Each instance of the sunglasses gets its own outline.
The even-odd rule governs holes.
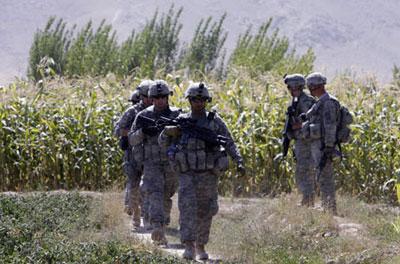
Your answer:
[[[207,98],[199,97],[192,97],[191,96],[190,101],[195,102],[206,102],[207,100]]]
[[[290,90],[299,90],[302,88],[299,86],[289,86],[288,84],[287,89]]]
[[[320,87],[317,85],[307,85],[307,88],[311,91],[316,89]]]
[[[155,96],[150,97],[154,99],[159,99],[166,98],[169,96],[167,95],[159,95]]]

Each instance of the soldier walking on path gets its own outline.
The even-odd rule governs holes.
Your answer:
[[[295,141],[294,154],[295,152],[296,166],[295,177],[297,186],[302,195],[301,205],[308,206],[314,206],[314,173],[311,155],[311,140],[302,136],[301,132],[302,122],[299,116],[303,113],[306,113],[312,106],[316,102],[312,96],[306,94],[303,90],[305,86],[305,79],[303,75],[299,74],[293,74],[285,76],[284,81],[292,97],[292,102],[287,111],[287,125],[285,133],[288,140],[294,139]]]
[[[340,105],[337,99],[331,95],[325,90],[326,78],[321,73],[315,72],[307,76],[306,80],[307,86],[311,94],[319,99],[306,114],[308,121],[303,124],[302,132],[308,134],[311,139],[311,149],[313,164],[316,169],[316,179],[319,184],[321,195],[321,204],[324,210],[330,212],[335,215],[337,214],[333,168],[332,160],[336,152],[335,147],[337,143],[337,132],[340,114]]]
[[[149,210],[150,222],[153,229],[151,236],[152,240],[157,244],[167,244],[165,233],[165,225],[169,225],[172,202],[171,199],[177,189],[178,180],[177,175],[169,166],[167,155],[167,150],[159,146],[158,141],[158,137],[161,132],[157,126],[146,124],[146,117],[158,121],[161,117],[176,118],[180,112],[177,108],[169,107],[168,98],[172,93],[167,83],[162,80],[157,80],[150,86],[148,95],[153,101],[153,105],[147,108],[138,114],[135,120],[129,135],[129,141],[132,146],[143,144],[143,164],[144,168],[143,183],[143,189],[149,200]]]
[[[152,82],[149,79],[141,82],[134,92],[133,92],[129,101],[130,101],[134,104],[126,110],[115,126],[115,134],[120,137],[120,146],[123,151],[124,149],[123,166],[123,171],[127,177],[127,181],[125,191],[125,199],[124,203],[125,207],[125,212],[132,216],[133,213],[133,227],[139,227],[140,225],[141,208],[140,203],[141,199],[139,189],[142,172],[142,164],[135,160],[132,153],[132,149],[128,141],[128,134],[136,116],[142,110],[151,105],[151,99],[148,98],[148,89]],[[142,146],[136,146],[137,149]]]
[[[240,172],[244,173],[243,160],[236,146],[226,125],[219,115],[213,112],[206,112],[206,103],[212,101],[207,88],[204,83],[192,83],[185,92],[185,97],[189,99],[191,112],[179,115],[178,120],[186,120],[194,126],[187,130],[177,126],[167,126],[161,134],[159,139],[160,145],[165,147],[171,143],[170,138],[174,138],[175,145],[170,146],[169,157],[172,165],[179,173],[179,180],[178,203],[180,215],[179,219],[181,240],[185,247],[183,255],[184,259],[194,259],[196,253],[199,259],[204,260],[209,258],[204,248],[208,241],[213,216],[218,212],[218,177],[228,169],[227,153],[234,159]],[[214,142],[219,138],[223,138],[220,144]]]

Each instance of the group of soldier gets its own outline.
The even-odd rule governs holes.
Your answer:
[[[202,260],[209,259],[205,247],[208,241],[213,216],[218,213],[218,179],[228,168],[227,153],[236,164],[239,174],[246,174],[242,157],[225,123],[217,113],[207,111],[206,106],[212,99],[205,83],[191,83],[187,88],[185,94],[191,109],[187,114],[169,104],[169,98],[174,93],[164,80],[145,80],[140,83],[131,97],[132,105],[125,112],[115,126],[115,133],[120,139],[120,145],[124,152],[123,169],[128,178],[125,193],[125,209],[128,214],[133,215],[133,227],[140,228],[142,216],[144,229],[150,231],[153,242],[160,245],[166,245],[165,227],[169,225],[172,202],[172,197],[178,190],[178,198],[180,237],[182,244],[186,247],[182,257],[193,260],[196,256]],[[315,175],[318,174],[322,205],[324,209],[336,214],[335,191],[332,164],[332,158],[335,152],[337,122],[340,106],[337,100],[325,91],[326,78],[321,73],[312,73],[306,78],[299,74],[287,75],[284,80],[295,102],[295,109],[290,109],[295,113],[289,121],[288,137],[295,140],[294,152],[296,159],[296,182],[303,197],[301,204],[307,206],[314,206],[315,184]],[[327,159],[323,168],[317,169],[323,155]],[[311,96],[303,92],[306,85],[310,91]]]
[[[288,111],[293,113],[289,120],[288,138],[295,140],[294,153],[296,161],[296,166],[295,177],[298,188],[302,195],[301,205],[310,207],[314,207],[314,201],[317,188],[321,196],[321,205],[324,210],[336,215],[337,213],[334,178],[332,161],[335,156],[340,156],[341,152],[336,148],[341,145],[338,141],[338,131],[341,118],[341,107],[339,101],[325,90],[326,80],[325,76],[318,72],[314,72],[305,77],[300,74],[287,75],[284,80],[292,97],[292,104],[288,107]],[[304,92],[305,85],[309,89],[310,95]]]
[[[120,137],[121,148],[125,150],[123,167],[125,173],[128,177],[125,200],[127,213],[133,214],[133,225],[139,228],[142,215],[144,228],[151,231],[151,238],[157,244],[166,245],[165,227],[170,223],[170,215],[172,204],[172,197],[178,189],[178,198],[180,234],[181,240],[185,247],[183,257],[187,259],[194,259],[196,255],[202,260],[208,259],[208,255],[204,248],[208,241],[213,216],[218,212],[218,178],[228,167],[228,153],[237,164],[238,170],[244,173],[243,160],[237,148],[225,123],[217,113],[206,111],[207,103],[212,101],[207,86],[203,83],[191,83],[184,94],[190,105],[190,112],[184,114],[178,109],[169,105],[169,97],[173,94],[168,84],[164,80],[146,81],[140,83],[132,99],[139,96],[140,101],[126,111],[116,125],[115,134]],[[174,121],[165,126],[161,125],[164,120]]]

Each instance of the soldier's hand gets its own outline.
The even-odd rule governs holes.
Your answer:
[[[176,126],[165,126],[164,131],[165,135],[173,137],[178,137],[180,134],[180,129]]]
[[[292,125],[292,130],[298,130],[302,128],[302,122],[294,122]]]
[[[241,176],[245,176],[246,174],[246,170],[242,162],[238,162],[237,165],[237,170],[240,175]]]
[[[155,136],[159,133],[159,129],[155,126],[148,126],[150,127],[146,127],[142,128],[143,133],[150,136]]]
[[[307,116],[306,113],[302,113],[299,115],[299,119],[303,122],[305,122],[307,120]]]

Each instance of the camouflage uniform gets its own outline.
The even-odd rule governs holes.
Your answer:
[[[314,172],[311,154],[311,140],[302,136],[300,128],[296,130],[289,130],[288,137],[295,140],[294,150],[296,161],[296,166],[295,177],[297,186],[303,197],[301,203],[303,205],[313,206],[314,200]],[[315,102],[314,98],[303,91],[305,83],[304,76],[297,74],[287,75],[284,81],[288,86],[289,90],[291,86],[296,87],[300,87],[301,91],[299,96],[296,98],[297,102],[294,115],[294,119],[290,120],[290,126],[292,126],[294,122],[301,122],[300,117],[299,119],[300,114],[305,113],[310,109]]]
[[[125,192],[125,206],[130,210],[134,210],[134,218],[140,221],[140,211],[139,213],[140,200],[139,185],[141,178],[142,171],[141,167],[133,158],[130,146],[128,149],[124,150],[123,163],[123,170],[125,174],[128,178],[126,185]],[[144,104],[140,102],[128,108],[117,123],[115,129],[115,134],[120,137],[123,137],[122,133],[121,133],[123,129],[130,130],[131,127],[137,114],[145,108]]]
[[[181,114],[178,118],[190,118],[196,122],[196,126],[208,128],[217,134],[222,135],[228,138],[227,142],[225,146],[225,150],[220,146],[209,146],[202,140],[183,134],[179,136],[176,142],[178,151],[176,152],[174,157],[170,157],[172,166],[179,172],[179,178],[178,203],[180,214],[180,219],[179,217],[181,241],[186,245],[190,244],[189,248],[187,247],[184,254],[184,258],[193,259],[193,251],[190,247],[196,242],[196,250],[201,259],[208,259],[208,254],[204,251],[204,246],[208,241],[213,216],[217,214],[218,210],[218,178],[228,167],[228,161],[225,151],[240,165],[242,162],[242,158],[225,123],[217,114],[204,111],[201,116],[194,116],[192,112],[185,114]],[[165,146],[169,144],[166,134],[166,128],[160,135],[159,141],[161,146]]]
[[[316,172],[321,194],[321,200],[323,208],[336,214],[335,187],[332,160],[332,151],[335,147],[337,141],[336,134],[338,123],[338,118],[340,114],[340,105],[337,99],[326,92],[317,101],[307,113],[306,115],[309,121],[304,124],[302,131],[307,134],[308,134],[312,141],[311,144],[311,151],[314,168],[316,168]],[[314,83],[319,84],[326,84],[326,78],[319,73],[312,73],[307,78],[307,86]],[[330,156],[321,172],[318,168],[322,157],[327,150],[330,150]]]
[[[143,200],[139,190],[139,186],[141,177],[143,171],[141,161],[134,159],[132,150],[139,152],[142,150],[142,145],[130,146],[127,134],[130,130],[137,114],[149,105],[147,98],[149,88],[152,83],[152,80],[143,80],[136,88],[128,101],[132,102],[134,105],[127,109],[117,123],[115,129],[115,134],[121,138],[120,143],[124,143],[120,147],[124,149],[123,166],[123,170],[128,178],[125,191],[125,208],[129,214],[133,214],[133,223],[136,227],[140,226],[140,219],[142,206],[141,203]]]
[[[131,145],[143,144],[143,150],[142,157],[137,158],[143,160],[144,173],[142,190],[149,199],[149,215],[151,224],[153,228],[153,232],[161,228],[164,237],[164,226],[170,223],[170,213],[172,206],[172,197],[176,192],[178,184],[178,175],[173,171],[169,165],[167,155],[167,149],[159,146],[158,141],[159,131],[152,134],[146,132],[146,127],[139,116],[147,117],[157,121],[161,116],[169,118],[175,118],[179,115],[180,110],[171,106],[160,112],[156,112],[154,106],[150,106],[138,114],[132,127],[129,137],[129,141]],[[149,91],[150,94],[152,86]],[[161,81],[155,81],[158,83]]]

